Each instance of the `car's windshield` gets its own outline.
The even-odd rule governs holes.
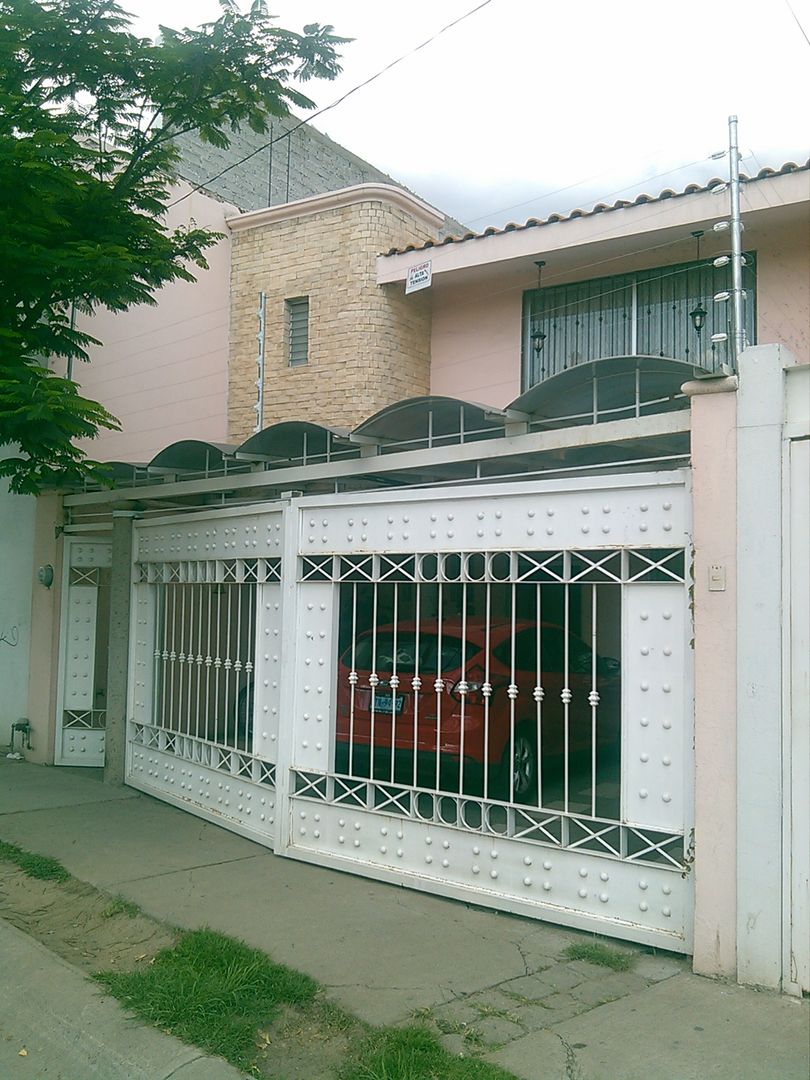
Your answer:
[[[405,674],[416,673],[417,641],[415,632],[404,630],[394,635],[392,631],[379,632],[375,637],[371,631],[358,639],[354,653],[354,667],[360,670],[390,673],[394,671]],[[463,642],[455,637],[441,635],[441,654],[439,658],[439,636],[434,634],[420,633],[418,637],[418,672],[432,674],[453,671],[461,667]],[[344,652],[342,661],[345,666],[352,667],[352,651],[351,647]],[[478,649],[468,643],[468,654]]]

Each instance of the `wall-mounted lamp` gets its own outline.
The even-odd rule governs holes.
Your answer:
[[[52,586],[54,578],[54,569],[52,565],[46,564],[38,568],[36,573],[37,581],[46,588],[50,588]]]
[[[543,349],[545,340],[547,335],[540,328],[535,328],[530,335],[533,350],[536,356],[539,356]]]
[[[706,324],[707,312],[703,307],[701,302],[699,303],[697,307],[691,311],[690,310],[689,316],[692,321],[693,328],[699,335]]]

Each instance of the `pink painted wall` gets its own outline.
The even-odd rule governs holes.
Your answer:
[[[736,976],[737,853],[736,829],[737,809],[737,711],[736,674],[737,670],[736,543],[737,396],[736,379],[697,381],[687,384],[691,400],[691,434],[694,565],[693,569],[695,814],[695,899],[693,968],[699,975]],[[711,566],[720,567],[725,575],[725,588],[720,591],[709,590]]]
[[[520,394],[521,315],[523,283],[516,288],[492,293],[486,286],[449,288],[434,297],[431,336],[431,394],[461,397],[472,402],[501,408]]]
[[[522,294],[537,283],[532,266],[523,262],[522,267],[499,264],[458,272],[472,280],[449,283],[452,276],[434,277],[432,336],[431,393],[451,395],[501,408],[520,394]],[[771,221],[752,222],[745,235],[746,245],[756,251],[758,271],[757,308],[757,339],[760,344],[778,343],[787,347],[801,363],[810,361],[810,253],[806,239],[810,232],[809,203],[801,214],[794,207],[791,222],[784,221],[784,214],[775,212]],[[577,257],[589,267],[578,273],[575,268],[557,272],[552,256],[543,280],[555,284],[688,261],[695,257],[694,240],[686,232],[684,240],[650,254],[614,255],[601,261],[598,244]],[[722,240],[706,236],[701,255],[709,256],[722,249]],[[656,247],[653,238],[636,245]],[[555,228],[566,229],[566,222]]]
[[[171,227],[195,223],[226,234],[207,254],[208,271],[195,270],[197,282],[174,282],[159,292],[156,307],[142,305],[117,314],[102,310],[79,324],[104,343],[91,351],[91,363],[74,365],[74,375],[86,396],[101,401],[121,422],[123,429],[81,444],[93,459],[146,462],[168,443],[181,438],[198,438],[225,443],[227,432],[227,383],[229,304],[228,286],[230,250],[225,218],[237,212],[235,207],[195,192],[168,212]],[[191,190],[185,182],[178,189],[179,195]]]
[[[784,345],[795,356],[795,363],[810,363],[810,204],[806,204],[804,213],[793,227],[786,227],[772,231],[758,249],[758,343],[763,344],[777,343]]]

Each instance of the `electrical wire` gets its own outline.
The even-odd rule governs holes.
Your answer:
[[[810,38],[805,30],[796,13],[788,0],[785,0],[786,5],[798,27],[807,44],[810,45]]]
[[[167,208],[171,208],[265,150],[282,140],[291,136],[295,131],[340,105],[358,91],[369,85],[395,67],[431,44],[448,31],[489,5],[494,0],[482,0],[482,2],[447,24],[421,43],[392,61],[363,81],[357,84],[334,101],[306,118],[299,121],[284,133],[270,140],[237,161],[229,165],[216,174],[168,204]]]
[[[562,193],[571,190],[611,172],[611,169],[607,169],[560,188],[538,194],[515,204],[490,211],[467,220],[475,222],[490,219],[496,215],[507,212]],[[666,171],[626,184],[622,188],[601,197],[598,201],[603,201],[631,188],[636,188],[640,185],[704,162],[710,160],[710,156],[674,167]]]

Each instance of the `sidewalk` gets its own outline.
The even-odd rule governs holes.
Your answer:
[[[808,1080],[808,1003],[691,976],[686,959],[621,945],[638,956],[631,972],[617,972],[563,956],[566,947],[587,935],[275,857],[267,849],[130,789],[103,786],[95,770],[57,769],[1,760],[0,765],[0,838],[60,860],[75,877],[134,901],[151,915],[186,928],[207,925],[238,937],[318,979],[338,1003],[375,1025],[402,1022],[417,1014],[440,1025],[451,1049],[470,1049],[462,1036],[474,1026],[476,1047],[526,1080]]]
[[[40,1080],[184,1080],[240,1080],[242,1074],[222,1060],[208,1057],[198,1050],[129,1018],[118,1003],[66,962],[28,936],[0,919],[0,968],[4,985],[0,998],[0,1076],[9,1080],[35,1077]]]

